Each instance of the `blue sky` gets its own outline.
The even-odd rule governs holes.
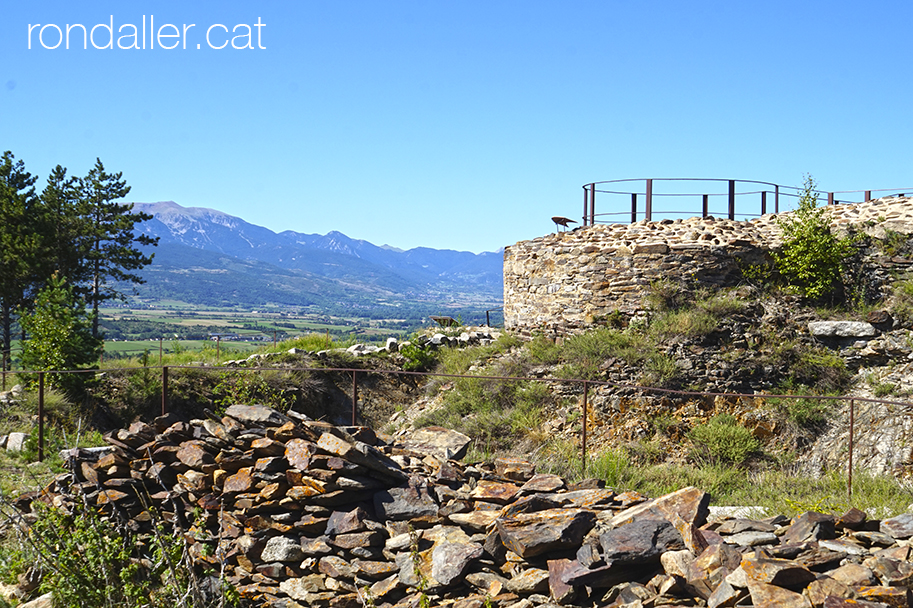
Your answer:
[[[798,185],[809,172],[825,191],[913,187],[909,158],[913,119],[908,82],[913,48],[903,40],[903,28],[913,21],[913,2],[683,2],[410,0],[257,2],[4,1],[0,29],[0,149],[13,151],[42,182],[57,163],[82,176],[99,156],[109,170],[122,171],[135,201],[173,200],[182,205],[215,208],[268,228],[321,234],[335,230],[379,244],[488,251],[553,231],[552,214],[581,219],[583,183],[634,177],[723,177]],[[144,15],[167,35],[193,23],[186,37],[161,39],[176,49],[83,49],[80,29],[71,29],[71,48],[45,49],[59,41],[55,26],[114,24],[115,39],[141,27]],[[101,27],[94,40],[103,47],[110,37]]]

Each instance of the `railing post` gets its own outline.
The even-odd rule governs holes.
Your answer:
[[[216,362],[218,362],[220,358],[220,335],[217,335],[217,353]]]
[[[761,215],[766,215],[767,202],[766,201],[766,191],[762,190],[761,195]]]
[[[352,370],[352,426],[356,426],[357,406],[357,395],[358,391],[357,380],[357,372],[354,370]]]
[[[161,366],[163,363],[163,339],[161,336],[159,339],[159,365]]]
[[[829,192],[828,195],[828,205],[833,205],[835,204],[834,199],[834,194],[833,192]]]
[[[854,435],[854,400],[850,398],[850,411],[849,434],[848,474],[848,483],[847,488],[848,494],[848,498],[852,499],[853,467]]]
[[[585,479],[587,468],[587,431],[588,381],[584,380],[583,385],[582,422],[581,460],[582,464],[582,475]]]
[[[775,209],[774,213],[779,213],[779,185],[775,185]]]
[[[870,190],[866,190],[864,194],[864,201],[862,202],[867,202],[867,201],[871,200],[871,192]]]
[[[590,185],[591,189],[590,196],[589,225],[595,225],[595,207],[596,189],[596,185],[597,184],[593,183]]]
[[[587,221],[588,207],[589,192],[588,191],[588,185],[583,185],[583,193],[584,197],[583,204],[583,213],[582,218],[584,227],[588,225]]]
[[[40,371],[38,374],[38,461],[42,462],[44,458],[44,372]]]
[[[708,217],[709,213],[709,195],[705,194],[702,197],[702,217],[704,218]]]
[[[161,415],[165,415],[167,412],[168,386],[168,367],[163,365],[162,370],[162,382],[161,405]]]
[[[735,220],[735,199],[736,189],[735,180],[729,180],[728,205],[728,215],[730,220]]]
[[[646,179],[646,192],[645,213],[645,217],[646,221],[652,221],[652,208],[653,186],[653,179]]]
[[[631,197],[631,223],[635,223],[637,220],[637,194],[632,192]]]

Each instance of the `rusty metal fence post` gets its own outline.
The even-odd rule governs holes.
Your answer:
[[[355,426],[357,417],[357,396],[358,392],[357,377],[357,373],[354,369],[352,372],[352,425]]]
[[[584,380],[583,385],[582,419],[582,429],[581,452],[582,475],[585,479],[587,468],[587,439],[588,395],[588,381]]]
[[[852,500],[853,468],[854,435],[854,399],[850,399],[850,417],[849,426],[848,471],[848,481],[847,486],[848,498]]]
[[[42,462],[44,458],[44,372],[39,370],[38,375],[38,461]]]
[[[631,193],[631,223],[635,223],[637,220],[637,193]]]
[[[735,200],[736,194],[736,184],[735,180],[729,180],[728,203],[728,218],[731,220],[735,220],[736,208],[736,204]]]
[[[168,366],[162,366],[162,382],[161,405],[161,415],[164,416],[167,412],[168,386]]]

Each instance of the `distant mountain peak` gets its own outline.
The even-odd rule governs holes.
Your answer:
[[[408,293],[447,292],[473,294],[500,299],[502,294],[502,256],[419,247],[404,251],[388,245],[380,247],[364,240],[354,239],[337,230],[330,231],[326,235],[306,234],[288,230],[278,233],[217,210],[199,207],[183,207],[172,200],[153,203],[134,203],[134,209],[150,214],[153,218],[136,226],[137,231],[159,239],[161,245],[179,245],[185,248],[171,252],[204,250],[235,258],[244,263],[256,262],[268,264],[286,271],[343,283],[349,287],[357,286],[370,292],[375,290],[404,294]],[[187,254],[186,267],[193,267],[192,255]]]

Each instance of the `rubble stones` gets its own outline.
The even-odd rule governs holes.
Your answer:
[[[130,517],[133,529],[151,531],[154,518],[136,503],[136,490],[143,492],[166,521],[176,521],[196,509],[189,553],[206,569],[218,568],[252,606],[346,608],[369,604],[384,608],[419,604],[423,594],[432,605],[480,608],[488,602],[497,608],[680,606],[910,606],[913,569],[910,562],[913,516],[903,515],[878,522],[859,510],[839,517],[810,513],[793,518],[752,519],[745,511],[707,523],[707,494],[691,487],[652,500],[635,492],[619,492],[593,480],[570,487],[559,477],[535,473],[531,464],[514,459],[471,467],[399,445],[388,445],[366,430],[288,418],[258,406],[233,406],[221,422],[181,422],[169,417],[111,434],[112,449],[105,455],[81,449],[69,454],[73,473],[59,477],[46,491],[53,505],[88,499],[119,517]],[[219,451],[199,438],[219,435],[227,445]],[[19,508],[29,508],[34,495],[17,499]]]
[[[406,448],[419,452],[432,455],[444,460],[459,460],[464,456],[470,442],[470,438],[459,432],[438,427],[426,427],[415,431],[403,442]]]
[[[882,533],[887,534],[896,539],[905,539],[913,537],[913,513],[904,513],[904,514],[882,521],[880,527]]]
[[[510,518],[499,518],[496,522],[497,529],[504,545],[522,558],[526,558],[557,550],[569,549],[579,546],[584,536],[595,524],[595,516],[594,512],[577,509],[549,509],[531,513],[522,513]]]
[[[866,338],[875,336],[879,333],[874,326],[867,322],[853,321],[814,321],[808,323],[809,333],[815,337],[839,337]]]
[[[28,434],[23,432],[11,432],[7,438],[6,443],[6,450],[12,452],[17,452],[21,451],[28,437]]]

